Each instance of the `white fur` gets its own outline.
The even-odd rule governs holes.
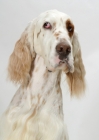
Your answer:
[[[8,108],[2,116],[0,122],[0,140],[68,140],[67,130],[65,128],[64,122],[63,109],[62,94],[60,85],[61,75],[62,70],[65,70],[65,72],[74,72],[74,64],[73,59],[76,55],[76,50],[79,51],[79,46],[75,42],[75,48],[73,48],[73,37],[76,36],[74,30],[73,36],[70,37],[66,28],[66,21],[71,18],[65,14],[55,10],[51,10],[41,14],[31,22],[23,33],[20,39],[16,45],[14,52],[12,53],[9,68],[10,76],[16,71],[16,75],[12,76],[11,79],[13,81],[21,84],[15,95],[12,100]],[[68,57],[68,66],[66,63],[61,65],[59,65],[60,60],[58,55],[56,51],[56,47],[58,43],[62,42],[64,38],[66,42],[70,45],[71,51]],[[42,28],[45,21],[52,23],[53,29],[52,30]],[[31,67],[33,63],[34,69],[30,68],[25,69],[28,70],[25,72],[24,66],[28,66],[29,63]],[[25,59],[28,60],[34,59],[35,60],[24,64]],[[20,76],[21,67],[24,71],[21,72],[21,74],[24,73],[25,77]],[[58,33],[60,33],[58,37],[54,35]],[[14,60],[18,60],[15,65]],[[16,69],[12,69],[14,64]],[[76,59],[79,63],[79,58]],[[73,49],[75,53],[73,55]],[[26,51],[27,54],[23,53]],[[18,76],[22,77],[19,79]],[[71,69],[68,68],[69,65]],[[49,70],[52,71],[53,72],[49,72]],[[17,81],[18,78],[20,81]],[[25,58],[23,55],[25,54]],[[17,69],[17,71],[13,70]],[[54,26],[55,23],[55,28]],[[81,57],[80,60],[81,62]]]
[[[26,88],[26,87],[21,86],[15,95],[8,109],[5,113],[1,120],[2,122],[1,128],[0,130],[1,134],[0,140],[40,140],[38,139],[47,140],[64,140],[65,134],[65,128],[63,119],[62,100],[62,95],[61,93],[57,93],[57,89],[60,88],[60,85],[57,86],[57,80],[59,80],[59,75],[60,75],[59,71],[56,71],[52,73],[48,73],[48,79],[47,79],[43,77],[45,72],[46,72],[46,67],[44,64],[44,60],[39,56],[37,56],[35,60],[35,64],[34,68],[33,75],[30,81],[31,87],[30,86]],[[41,96],[41,97],[38,105],[38,95]],[[38,66],[39,68],[38,72],[35,72],[35,70]],[[36,61],[38,58],[39,58],[39,60],[37,64]],[[34,109],[35,110],[36,110],[35,114],[33,115]],[[45,104],[43,104],[43,99],[45,102]],[[3,130],[2,126],[5,126]],[[32,118],[31,115],[32,115],[34,116]],[[60,105],[60,109],[59,111],[59,107]],[[16,127],[15,129],[14,131],[14,127]],[[27,130],[24,129],[28,128],[27,129]]]

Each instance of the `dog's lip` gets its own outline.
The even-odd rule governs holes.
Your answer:
[[[64,63],[69,65],[68,60],[69,59],[63,59],[65,60],[61,60],[59,63],[59,65],[63,64]]]
[[[67,58],[65,59],[60,61],[59,64],[60,65],[66,64],[68,68],[69,71],[71,71],[71,67]]]

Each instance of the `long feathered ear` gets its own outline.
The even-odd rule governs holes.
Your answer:
[[[16,42],[14,50],[10,57],[9,61],[8,70],[8,75],[11,81],[13,81],[15,83],[20,83],[20,84],[28,81],[30,76],[31,66],[33,61],[35,57],[35,55],[33,43],[33,34],[34,26],[32,25],[33,23],[31,22],[27,28],[25,30],[21,36],[21,38]]]
[[[73,51],[74,65],[74,72],[72,73],[69,72],[65,75],[67,75],[67,79],[71,93],[71,95],[79,95],[85,91],[85,70],[82,59],[81,52],[80,43],[79,45],[78,37],[76,32],[74,32],[72,46],[73,44]]]

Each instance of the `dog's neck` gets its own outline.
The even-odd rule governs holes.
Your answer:
[[[31,75],[31,79],[28,85],[29,88],[31,88],[32,92],[33,95],[37,95],[40,94],[40,91],[44,93],[41,93],[42,96],[45,94],[49,93],[50,91],[53,92],[51,91],[57,88],[60,88],[60,80],[61,74],[60,70],[55,71],[53,72],[49,72],[49,71],[46,66],[44,62],[44,59],[38,55],[37,55],[35,59],[34,66],[34,68]]]
[[[35,110],[35,108],[38,112],[42,110],[45,111],[45,110],[49,112],[49,113],[53,113],[54,111],[54,114],[59,116],[63,117],[62,94],[60,86],[61,71],[59,70],[53,72],[49,72],[45,65],[44,60],[43,58],[37,55],[36,56],[34,63],[34,67],[33,70],[31,74],[31,78],[29,82],[27,87],[21,86],[18,91],[17,96],[19,96],[18,98],[15,97],[12,101],[14,104],[18,102],[19,105],[17,106],[21,106],[25,108]],[[21,97],[21,101],[20,99]],[[17,99],[17,102],[16,100]],[[24,99],[26,100],[23,100]]]

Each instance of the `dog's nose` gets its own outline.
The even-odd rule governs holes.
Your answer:
[[[56,50],[59,55],[59,59],[63,60],[63,58],[64,60],[71,51],[71,49],[70,45],[65,42],[63,42],[59,43],[56,47]]]

